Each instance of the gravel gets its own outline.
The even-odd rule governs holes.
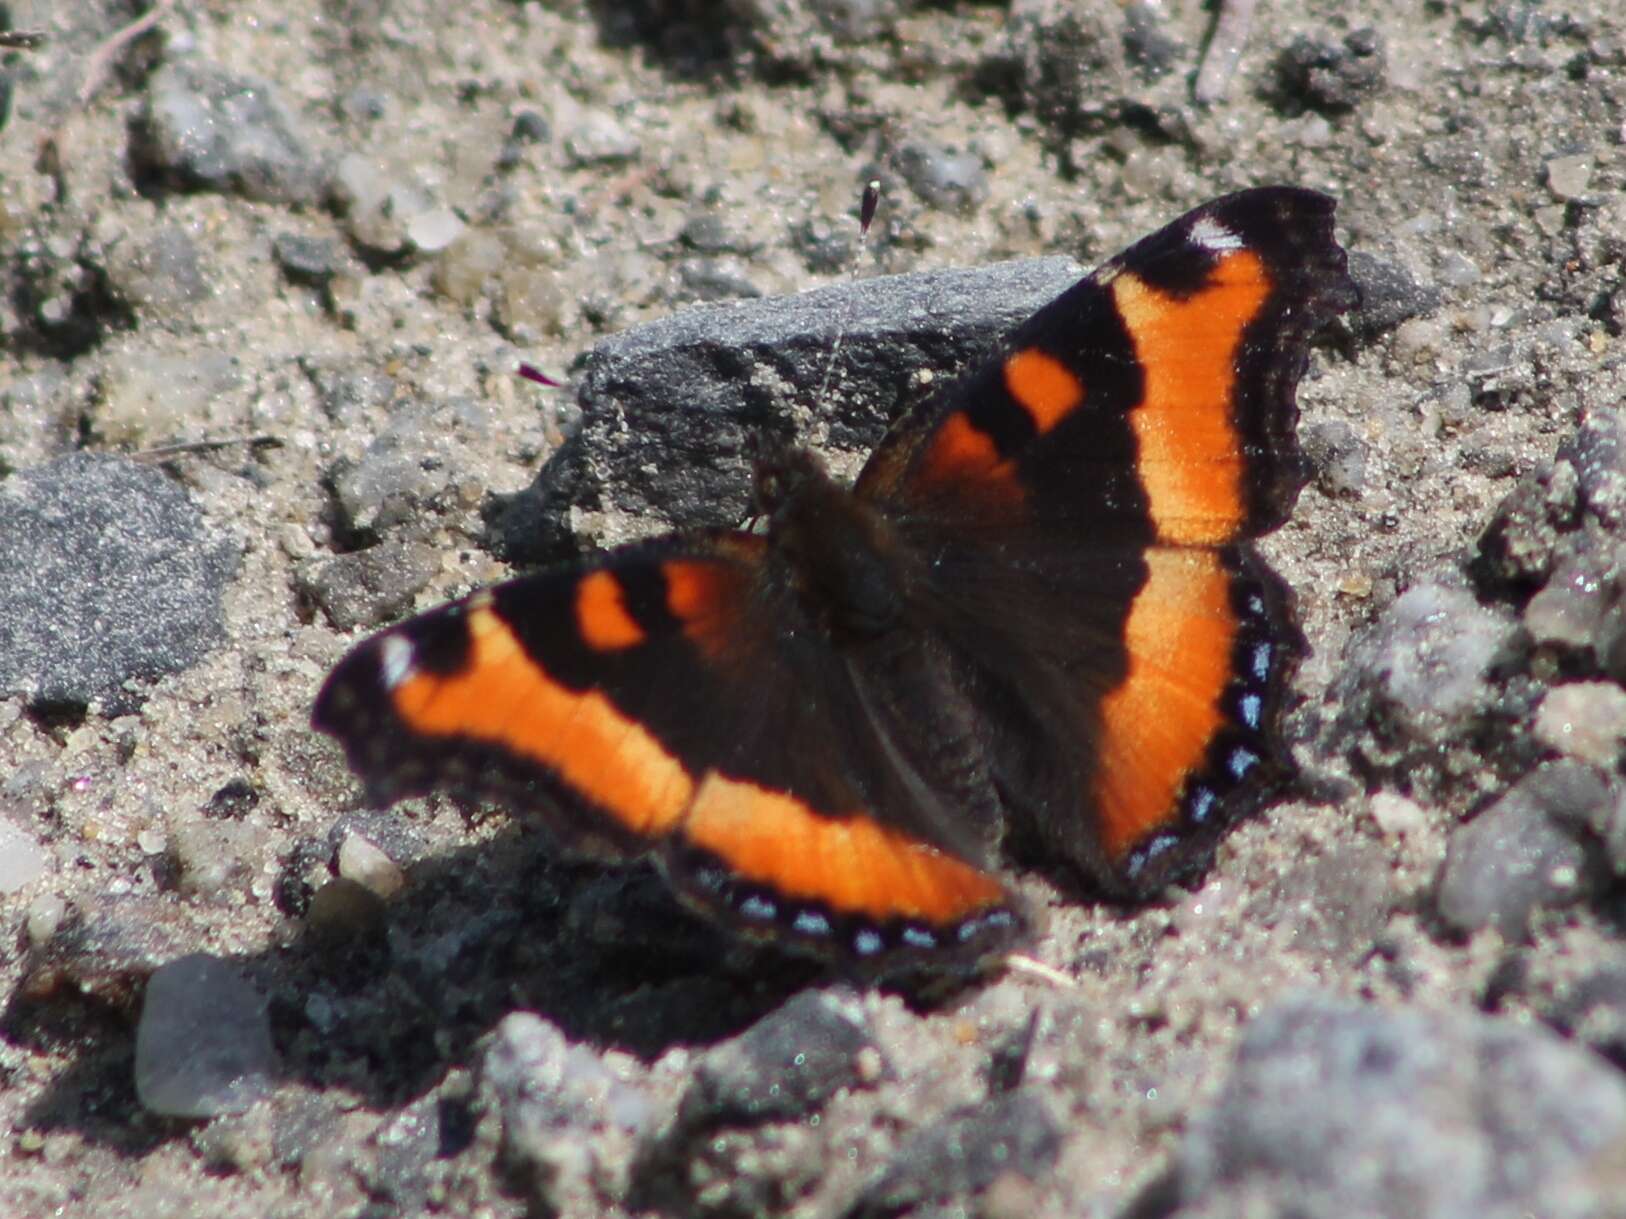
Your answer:
[[[1215,49],[1212,7],[1091,0],[593,5],[294,0],[253,16],[239,6],[154,5],[148,32],[113,43],[141,5],[12,0],[4,23],[47,35],[0,62],[8,166],[0,194],[0,933],[1,1214],[556,1214],[1121,1216],[1250,1214],[1611,1215],[1620,1211],[1626,794],[1619,772],[1626,637],[1626,417],[1619,402],[1626,314],[1625,23],[1611,5],[1259,6],[1247,39]],[[653,872],[572,862],[498,812],[435,799],[370,811],[332,744],[308,731],[310,699],[354,632],[590,544],[742,517],[749,477],[741,445],[764,427],[806,437],[850,474],[893,416],[1079,273],[1204,198],[1275,180],[1331,191],[1364,305],[1319,342],[1299,396],[1314,479],[1266,550],[1293,591],[1308,645],[1286,719],[1302,782],[1228,835],[1208,873],[1139,907],[1105,905],[1043,867],[1012,874],[1044,925],[1030,949],[1066,986],[1021,971],[906,1003],[733,940],[678,908]],[[854,214],[866,180],[883,180],[876,223],[860,243]],[[513,375],[523,359],[569,385],[550,392]]]

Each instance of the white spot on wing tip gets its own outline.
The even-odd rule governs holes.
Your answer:
[[[1200,247],[1214,253],[1221,253],[1241,249],[1244,243],[1241,237],[1210,217],[1204,216],[1194,222],[1189,231],[1189,240]]]
[[[387,690],[393,690],[414,674],[414,648],[407,640],[398,635],[385,636],[379,643],[381,680]]]

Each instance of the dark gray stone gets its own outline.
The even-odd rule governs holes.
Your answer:
[[[1330,113],[1352,110],[1362,101],[1382,89],[1385,77],[1385,57],[1382,37],[1374,29],[1366,28],[1349,33],[1340,45],[1301,35],[1288,46],[1277,62],[1278,87],[1283,97],[1291,104]]]
[[[889,421],[920,395],[918,377],[950,375],[1079,279],[1084,271],[1073,261],[1059,257],[1006,263],[983,269],[930,272],[873,279],[745,304],[695,308],[610,337],[585,356],[577,386],[583,430],[548,462],[531,488],[495,512],[491,542],[506,557],[527,562],[554,558],[574,545],[563,522],[568,510],[610,507],[665,518],[675,524],[737,524],[748,510],[749,468],[744,453],[747,440],[813,406],[828,423],[827,447],[865,452],[879,439]],[[822,399],[816,402],[839,337],[839,350]]]
[[[380,625],[399,616],[412,605],[415,595],[430,582],[441,567],[437,550],[423,543],[391,540],[362,551],[316,560],[300,568],[297,579],[300,592],[318,605],[336,629],[343,631]]]
[[[326,172],[298,124],[284,107],[274,85],[202,62],[180,61],[163,66],[149,82],[145,104],[133,132],[131,153],[141,171],[180,187],[235,193],[256,200],[309,205],[321,198]]]
[[[1366,480],[1366,447],[1350,425],[1340,420],[1330,420],[1301,427],[1301,440],[1304,451],[1313,467],[1317,484],[1323,493],[1331,497],[1358,497]]]
[[[273,256],[290,282],[319,287],[327,283],[338,270],[340,265],[338,249],[332,241],[289,233],[283,233],[274,238],[272,245]]]
[[[1062,1127],[1046,1102],[1032,1091],[1023,1090],[992,1098],[973,1109],[957,1113],[931,1124],[908,1141],[875,1181],[868,1185],[848,1214],[849,1219],[880,1219],[905,1212],[914,1213],[925,1204],[965,1199],[1009,1174],[1037,1182],[1047,1179],[1058,1158],[1063,1138]],[[955,1208],[954,1213],[968,1213],[969,1208]]]
[[[137,1094],[146,1109],[161,1116],[199,1118],[243,1112],[269,1091],[278,1066],[264,1000],[231,965],[205,953],[186,955],[159,968],[148,981],[136,1037],[135,1076]]]
[[[1514,939],[1527,933],[1530,916],[1539,908],[1567,904],[1584,896],[1597,884],[1597,868],[1580,839],[1596,816],[1613,807],[1609,787],[1594,770],[1577,762],[1561,761],[1542,766],[1453,833],[1439,883],[1437,898],[1440,915],[1454,927],[1467,933],[1489,926]]]
[[[1277,1005],[1256,1018],[1244,1035],[1235,1065],[1212,1110],[1193,1123],[1176,1155],[1169,1190],[1173,1203],[1156,1211],[1176,1219],[1229,1214],[1295,1215],[1304,1219],[1344,1219],[1356,1215],[1406,1216],[1410,1219],[1516,1219],[1529,1215],[1607,1214],[1606,1184],[1589,1183],[1587,1165],[1626,1136],[1626,1078],[1540,1027],[1518,1026],[1473,1015],[1391,1011],[1338,999],[1307,997]]]
[[[840,992],[802,992],[734,1040],[714,1048],[697,1063],[693,1079],[680,1104],[676,1126],[683,1135],[724,1126],[792,1120],[819,1109],[838,1089],[859,1085],[865,1079],[859,1056],[866,1051],[879,1055],[861,1008],[851,994]]]
[[[223,635],[221,595],[236,566],[236,546],[207,534],[201,514],[182,489],[154,468],[121,459],[80,453],[15,474],[0,484],[0,626],[0,694],[21,694],[37,705],[97,706],[107,715],[128,714],[146,700],[137,683],[185,669],[203,656]]]
[[[1434,311],[1441,303],[1442,297],[1438,290],[1421,284],[1401,266],[1361,250],[1353,250],[1348,254],[1348,271],[1360,291],[1360,305],[1348,316],[1350,327],[1363,339],[1370,340],[1395,328],[1408,319]]]

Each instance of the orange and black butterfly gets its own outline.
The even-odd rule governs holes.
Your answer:
[[[1357,300],[1333,231],[1334,202],[1309,190],[1265,187],[1214,200],[1133,246],[1021,324],[981,366],[896,422],[850,488],[833,482],[812,452],[789,448],[758,457],[754,493],[762,531],[693,530],[623,547],[482,590],[366,639],[335,668],[316,702],[314,725],[335,736],[379,803],[443,787],[493,798],[544,821],[567,844],[615,856],[652,856],[682,898],[748,932],[876,972],[970,969],[1008,949],[1025,928],[1024,910],[998,871],[1012,847],[1069,864],[1096,893],[1137,898],[1206,863],[1222,830],[1265,797],[1287,768],[1275,731],[1285,687],[1303,650],[1286,589],[1248,544],[1284,521],[1304,481],[1294,397],[1313,332]]]

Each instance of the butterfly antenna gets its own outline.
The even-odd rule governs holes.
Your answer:
[[[861,200],[859,216],[860,231],[848,277],[849,283],[855,282],[871,226],[877,210],[880,196],[880,180],[872,179],[865,184]],[[825,400],[841,347],[847,333],[851,301],[850,296],[847,305],[844,309],[842,321],[828,355],[816,402],[821,405]]]

